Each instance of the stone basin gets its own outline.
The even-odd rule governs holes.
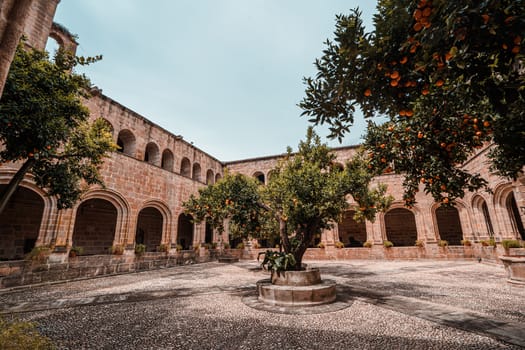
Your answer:
[[[267,304],[279,306],[313,306],[330,303],[336,301],[336,283],[332,280],[321,280],[319,269],[315,268],[301,271],[288,271],[277,273],[273,271],[271,279],[262,280],[257,282],[258,300]]]
[[[499,256],[500,259],[504,265],[507,272],[508,279],[507,281],[511,283],[517,284],[521,284],[525,285],[525,256]]]

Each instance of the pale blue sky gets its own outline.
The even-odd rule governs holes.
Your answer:
[[[325,39],[332,38],[335,25],[335,15],[359,6],[366,24],[370,29],[372,16],[375,10],[375,1],[351,0],[65,0],[61,0],[54,20],[62,24],[79,37],[78,55],[91,56],[103,54],[103,60],[83,70],[105,94],[175,134],[181,134],[184,139],[221,160],[226,161],[283,153],[288,145],[295,149],[300,139],[304,138],[308,122],[296,105],[304,95],[303,77],[315,74],[313,63],[316,58],[321,56]],[[364,129],[362,120],[341,145],[357,144]],[[338,142],[328,142],[333,146],[340,146]],[[318,129],[319,134],[325,135],[326,131]]]

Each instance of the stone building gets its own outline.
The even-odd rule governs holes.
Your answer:
[[[148,251],[157,251],[161,245],[169,250],[181,245],[185,250],[200,244],[227,240],[227,236],[220,237],[204,224],[193,225],[190,217],[183,214],[182,203],[201,188],[218,180],[226,169],[252,176],[265,184],[280,156],[270,156],[224,163],[185,141],[182,136],[173,134],[96,90],[93,97],[85,102],[93,119],[102,118],[110,125],[115,141],[122,149],[109,155],[101,170],[106,187],[93,187],[72,209],[57,211],[55,198],[47,196],[44,190],[35,185],[30,175],[26,176],[16,194],[0,218],[0,260],[20,259],[35,246],[53,246],[53,258],[57,261],[67,261],[67,253],[71,246],[82,246],[86,255],[107,254],[107,247],[119,245],[130,250],[138,243],[145,244]],[[466,239],[476,242],[492,237],[499,241],[506,239],[525,239],[525,175],[514,182],[489,174],[486,161],[487,147],[475,155],[463,165],[468,170],[480,173],[488,179],[493,192],[468,193],[454,208],[444,208],[420,191],[416,199],[417,203],[411,210],[404,207],[402,200],[402,177],[398,175],[382,175],[375,180],[387,184],[389,193],[396,198],[391,208],[374,222],[354,222],[352,209],[345,214],[341,222],[318,237],[328,247],[333,247],[336,241],[342,241],[348,249],[361,247],[366,240],[381,248],[384,240],[392,241],[395,247],[412,246],[417,239],[430,247],[446,239],[450,245],[460,245],[461,240]],[[50,24],[58,1],[38,1],[34,0],[23,29],[33,47],[44,49],[47,37],[52,37],[62,46],[74,51],[77,47],[74,39],[62,26]],[[0,164],[0,189],[7,184],[21,164]],[[342,168],[355,152],[355,147],[343,147],[333,149]]]

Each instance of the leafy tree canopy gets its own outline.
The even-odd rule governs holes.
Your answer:
[[[341,139],[353,123],[356,108],[360,107],[365,117],[387,116],[388,122],[381,124],[370,121],[364,145],[371,156],[371,168],[378,174],[391,170],[405,174],[406,204],[412,205],[419,183],[438,201],[448,203],[464,195],[465,189],[476,190],[487,184],[479,174],[467,172],[460,166],[479,149],[491,142],[492,169],[502,176],[517,177],[525,163],[525,78],[523,41],[525,36],[525,2],[520,0],[455,1],[437,0],[379,0],[374,20],[375,29],[366,33],[358,9],[349,14],[336,16],[335,41],[327,41],[323,56],[315,62],[318,71],[316,78],[305,78],[306,95],[299,105],[313,124],[330,124],[331,137]]]
[[[25,48],[21,43],[15,55],[0,102],[0,163],[22,161],[23,165],[2,194],[0,201],[1,211],[27,171],[31,171],[38,186],[46,189],[49,195],[56,195],[59,209],[71,207],[78,199],[83,189],[82,185],[101,184],[98,168],[107,152],[116,149],[111,132],[103,119],[88,123],[89,112],[81,100],[89,97],[90,82],[85,76],[71,72],[77,64],[88,64],[100,59],[76,57],[62,50],[57,51],[54,62],[49,60],[47,53]]]
[[[228,174],[215,184],[199,190],[199,197],[193,196],[184,204],[186,211],[193,215],[197,222],[206,220],[222,232],[224,220],[229,219],[241,237],[269,237],[279,235],[285,252],[293,254],[298,267],[301,266],[302,256],[316,235],[339,221],[344,210],[348,208],[347,195],[351,195],[360,206],[355,217],[373,220],[377,212],[388,207],[393,198],[385,196],[386,188],[383,184],[370,190],[370,184],[373,174],[367,171],[368,159],[360,152],[342,169],[335,165],[335,156],[326,145],[321,144],[319,137],[309,128],[305,141],[300,141],[298,153],[293,153],[288,148],[288,153],[271,172],[268,185],[259,185],[256,180],[240,174]]]

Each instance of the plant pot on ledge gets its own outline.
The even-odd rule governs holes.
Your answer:
[[[525,285],[525,256],[511,255],[507,255],[503,256],[498,257],[504,265],[507,273],[508,279],[506,280],[510,283],[519,284]]]

